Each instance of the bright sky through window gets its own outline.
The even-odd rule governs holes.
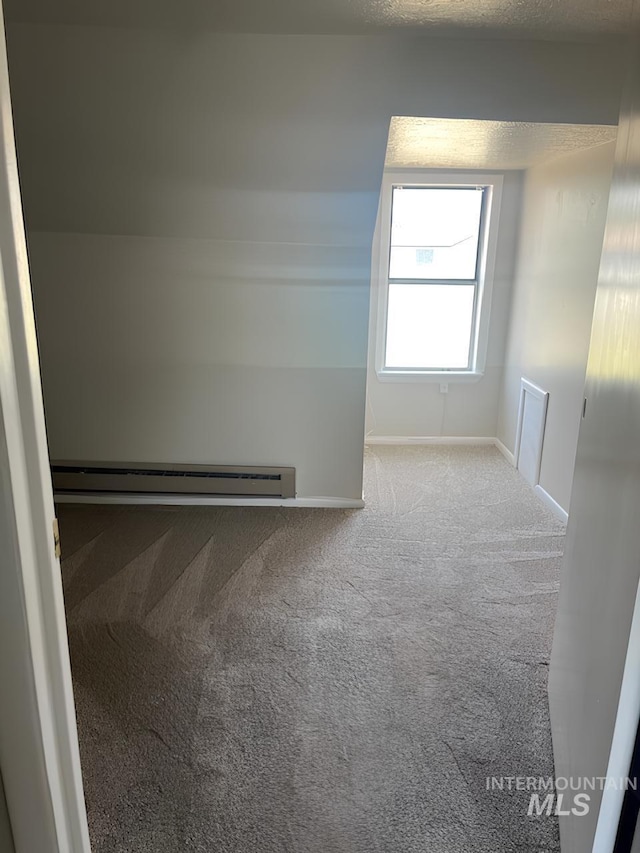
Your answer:
[[[473,187],[393,187],[392,199],[385,366],[392,369],[437,370],[466,370],[470,367],[477,285],[478,261],[482,214],[483,190]]]

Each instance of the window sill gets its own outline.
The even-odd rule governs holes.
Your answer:
[[[484,372],[479,370],[473,371],[398,371],[381,369],[383,370],[376,370],[376,374],[379,381],[383,382],[454,383],[473,383],[477,382],[483,378]]]

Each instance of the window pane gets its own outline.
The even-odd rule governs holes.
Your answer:
[[[469,365],[469,356],[472,326],[475,285],[423,285],[390,283],[389,288],[385,366],[394,368],[453,369],[467,369]]]
[[[483,192],[475,188],[414,188],[394,187],[392,198],[392,218],[389,278],[396,279],[475,279]]]

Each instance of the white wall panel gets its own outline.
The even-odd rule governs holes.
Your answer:
[[[516,441],[515,459],[517,468],[527,482],[532,486],[536,486],[539,482],[548,404],[548,393],[527,381],[523,379],[521,383],[520,405]]]
[[[548,416],[539,485],[565,510],[569,509],[574,464],[582,407],[584,380],[595,294],[606,217],[615,143],[608,143],[594,148],[568,154],[531,169],[526,174],[518,256],[498,423],[498,437],[511,452],[515,444],[521,380],[524,376],[549,392]]]

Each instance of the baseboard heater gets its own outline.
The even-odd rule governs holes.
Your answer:
[[[55,494],[138,493],[149,493],[159,495],[185,495],[290,498],[295,497],[295,468],[291,467],[185,465],[179,464],[151,464],[93,463],[58,461],[51,464],[53,485]]]

